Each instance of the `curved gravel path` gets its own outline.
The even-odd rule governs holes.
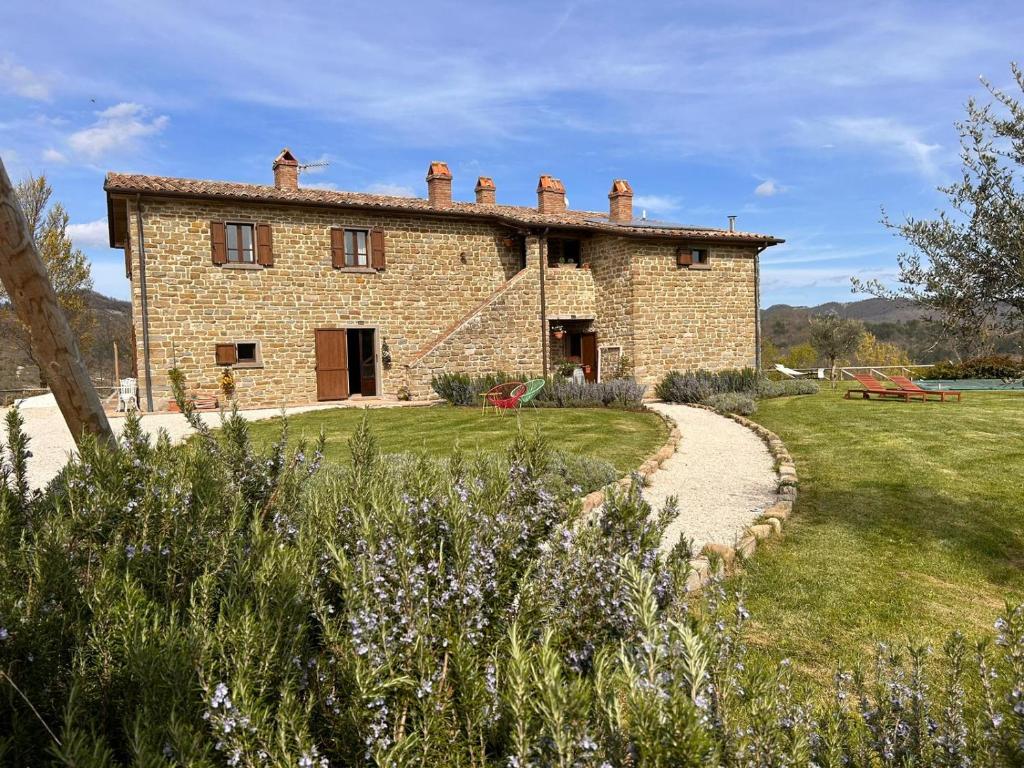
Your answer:
[[[670,496],[677,496],[680,513],[666,531],[662,543],[663,550],[669,551],[683,535],[693,539],[695,553],[699,553],[705,543],[735,544],[749,525],[777,500],[776,491],[778,481],[772,456],[764,442],[747,428],[714,412],[682,405],[654,403],[650,407],[671,417],[683,435],[677,450],[652,476],[643,496],[658,512]]]

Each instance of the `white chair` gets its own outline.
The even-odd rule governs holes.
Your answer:
[[[120,379],[120,384],[117,410],[126,412],[132,409],[139,410],[138,401],[138,384],[137,379],[133,378]]]

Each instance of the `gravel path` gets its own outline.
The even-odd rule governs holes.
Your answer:
[[[748,429],[727,418],[710,411],[681,405],[657,403],[650,406],[674,419],[683,436],[678,449],[651,478],[643,496],[658,512],[670,496],[677,496],[680,513],[665,532],[662,548],[667,551],[683,536],[694,539],[694,552],[699,552],[705,543],[712,542],[733,545],[755,518],[776,501],[777,478],[772,457],[764,443]]]
[[[75,449],[74,441],[59,410],[55,407],[29,407],[20,410],[25,422],[25,431],[30,439],[29,480],[32,488],[43,488],[59,472]],[[277,417],[284,413],[288,415],[327,408],[350,407],[389,407],[406,405],[397,401],[346,401],[345,405],[339,402],[293,407],[284,409],[276,408],[246,410],[240,412],[247,420],[258,420]],[[143,430],[154,436],[160,428],[166,430],[174,442],[192,433],[184,417],[177,413],[153,413],[141,416]],[[215,427],[220,425],[220,412],[203,412],[201,416],[205,423]],[[123,415],[109,416],[112,428],[119,435],[125,423]],[[9,408],[0,408],[0,447],[6,444],[6,436],[2,426],[2,420]]]

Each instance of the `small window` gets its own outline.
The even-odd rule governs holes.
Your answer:
[[[691,249],[691,265],[708,265],[708,253],[707,249]]]
[[[241,368],[263,368],[260,345],[259,341],[241,341],[235,342],[219,343],[215,345],[216,351],[216,364],[223,366],[233,366]]]
[[[345,267],[364,267],[368,266],[368,244],[369,234],[368,230],[345,229],[344,233],[345,261]]]
[[[254,342],[242,342],[236,344],[236,358],[238,364],[250,363],[256,363],[258,358],[257,353],[257,344]]]
[[[572,267],[580,267],[582,263],[580,241],[575,239],[551,238],[547,242],[548,264],[551,267],[565,266]]]
[[[225,225],[227,263],[244,263],[251,264],[255,262],[254,229],[252,224],[230,223]]]

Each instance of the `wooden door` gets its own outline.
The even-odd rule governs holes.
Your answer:
[[[584,376],[587,381],[597,381],[597,341],[595,332],[586,332],[581,334],[581,363],[584,367]]]
[[[349,397],[348,356],[346,330],[323,330],[319,329],[315,331],[317,395],[319,401],[345,399]]]
[[[376,361],[374,345],[374,330],[359,330],[360,391],[364,397],[376,395]]]

